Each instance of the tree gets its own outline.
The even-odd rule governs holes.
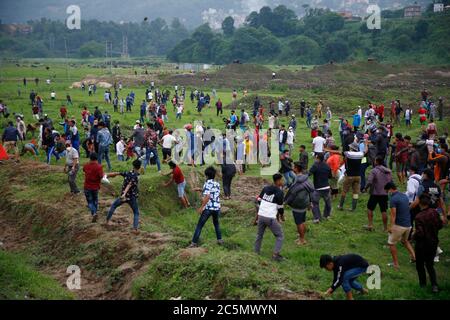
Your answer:
[[[406,51],[413,46],[413,44],[410,37],[405,34],[403,34],[399,36],[394,40],[394,45],[398,50],[402,51]]]
[[[82,58],[87,58],[102,57],[104,54],[104,46],[95,41],[91,41],[82,45],[79,50],[81,59]]]
[[[318,43],[312,39],[305,36],[301,35],[294,38],[288,42],[288,49],[286,58],[291,59],[292,63],[301,64],[317,64],[323,62],[321,53],[321,49]]]
[[[429,23],[427,21],[423,20],[419,20],[416,25],[413,37],[414,40],[419,41],[422,39],[427,37],[429,27]]]
[[[222,23],[222,28],[224,35],[228,37],[233,35],[233,34],[235,30],[234,23],[235,23],[234,19],[231,16],[227,16]]]
[[[349,51],[348,46],[344,41],[336,39],[335,39],[326,43],[324,52],[324,56],[327,60],[332,61],[341,62],[346,60],[349,55]]]

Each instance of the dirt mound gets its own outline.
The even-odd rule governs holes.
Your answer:
[[[205,248],[199,247],[195,248],[188,248],[180,250],[179,254],[179,258],[183,260],[189,260],[187,259],[195,258],[203,254],[205,254],[209,251]]]
[[[49,257],[49,261],[41,266],[43,271],[55,277],[64,285],[67,279],[66,269],[69,264],[79,265],[82,271],[82,290],[75,292],[80,299],[131,299],[131,281],[144,270],[153,259],[157,256],[174,240],[171,235],[163,233],[150,233],[143,231],[137,235],[131,233],[132,211],[126,206],[120,207],[112,219],[113,225],[110,229],[100,222],[96,224],[91,223],[91,219],[82,196],[63,195],[61,198],[55,197],[55,201],[42,200],[38,197],[29,197],[24,199],[22,194],[33,191],[35,186],[44,182],[48,174],[54,176],[61,173],[61,168],[40,163],[24,161],[19,166],[9,162],[2,165],[2,170],[7,173],[7,186],[0,187],[0,191],[3,196],[0,203],[0,240],[6,250],[19,250],[36,246]],[[111,187],[106,187],[100,193],[99,204],[100,208],[99,217],[105,217],[108,209],[113,200]],[[22,178],[26,176],[27,182]]]

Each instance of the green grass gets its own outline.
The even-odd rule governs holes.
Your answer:
[[[208,249],[208,253],[192,259],[184,260],[179,258],[179,249],[188,245],[199,216],[193,209],[183,210],[177,201],[175,187],[162,188],[161,184],[167,178],[161,178],[151,166],[140,180],[140,206],[144,221],[142,229],[153,232],[167,232],[177,236],[177,241],[152,262],[147,272],[138,277],[133,286],[134,297],[144,299],[165,299],[176,297],[203,299],[207,296],[241,299],[264,298],[271,292],[286,289],[297,292],[311,291],[324,292],[331,283],[332,275],[318,268],[319,255],[326,253],[337,255],[351,252],[360,254],[367,258],[371,264],[379,265],[382,271],[381,290],[371,291],[369,295],[357,299],[450,299],[450,278],[448,271],[450,261],[448,257],[450,245],[449,229],[445,228],[440,232],[441,246],[445,252],[436,266],[440,286],[443,290],[437,295],[432,295],[429,288],[420,290],[415,269],[410,263],[406,250],[399,245],[400,271],[396,272],[386,266],[391,260],[387,243],[387,235],[381,232],[381,220],[378,211],[375,215],[377,232],[367,234],[362,227],[367,223],[366,210],[367,195],[362,195],[356,213],[340,212],[336,210],[337,202],[333,203],[333,220],[314,226],[310,221],[312,214],[308,213],[308,247],[295,246],[296,232],[290,209],[286,213],[287,222],[283,225],[285,241],[282,253],[288,259],[279,265],[270,260],[274,239],[270,232],[266,233],[261,258],[252,253],[257,229],[250,225],[255,213],[252,204],[233,201],[227,204],[231,209],[221,220],[222,231],[226,243],[223,248],[216,245],[212,222],[207,223],[202,233],[202,246]],[[57,80],[50,87],[44,83],[47,72],[43,65],[38,68],[23,67],[7,64],[1,66],[0,98],[6,102],[12,111],[24,113],[26,122],[31,122],[31,113],[28,101],[29,89],[34,88],[45,98],[44,110],[55,122],[59,117],[59,107],[65,100],[65,94],[70,92],[75,106],[70,108],[69,115],[80,119],[81,105],[86,104],[90,110],[97,106],[112,113],[112,105],[104,105],[101,88],[93,98],[77,89],[68,89],[72,81],[78,81],[87,74],[102,75],[106,70],[90,68],[83,63],[70,70],[71,81],[65,80],[66,70],[64,65],[54,61],[49,64]],[[276,97],[287,96],[297,100],[303,97],[312,102],[322,98],[331,106],[336,120],[339,115],[350,116],[358,105],[364,106],[368,97],[374,95],[387,106],[392,97],[414,102],[418,93],[391,89],[382,92],[360,85],[352,88],[303,90],[299,92],[278,90],[263,92],[249,92]],[[69,191],[62,171],[52,175],[31,175],[22,178],[27,190],[14,190],[16,198],[25,202],[29,199],[41,198],[43,203],[63,200],[64,193]],[[213,128],[224,129],[222,117],[216,117],[214,108],[206,109],[199,115],[189,100],[185,104],[185,113],[182,120],[174,121],[175,117],[170,105],[168,128],[182,128],[184,124],[200,119]],[[128,129],[138,117],[138,107],[145,91],[145,86],[123,88],[121,96],[132,90],[136,93],[137,103],[131,114],[119,115],[113,113],[113,120],[119,119],[123,128]],[[0,289],[0,297],[15,298],[14,294],[23,295],[20,289],[29,281],[13,277],[6,290]],[[299,118],[295,147],[304,144],[311,151],[311,140],[305,124]],[[17,97],[17,88],[24,76],[31,78],[38,76],[42,79],[38,88],[30,81],[27,88],[21,88],[22,95]],[[111,152],[113,170],[124,170],[130,168],[130,163],[119,163]],[[227,104],[231,102],[231,90],[218,88],[219,97]],[[402,126],[394,129],[416,138],[420,131],[417,127],[409,130]],[[117,178],[112,180],[114,188],[118,192],[123,179]],[[52,102],[49,98],[51,88],[56,90],[58,100]],[[259,168],[254,166],[246,175],[259,176]],[[339,289],[331,299],[345,299],[343,292]],[[358,76],[341,71],[340,75],[344,80]],[[332,121],[332,128],[338,142],[337,122]],[[23,259],[15,255],[8,258],[12,262],[19,263]],[[440,94],[449,93],[442,88],[429,88]],[[198,204],[198,196],[190,193],[191,201]],[[32,253],[45,258],[46,253],[36,250]],[[45,235],[45,228],[37,228],[37,233]],[[438,123],[438,128],[448,127],[448,123]],[[297,103],[291,113],[299,114]],[[0,118],[0,128],[4,127],[6,121]],[[77,182],[82,185],[83,177],[80,173]],[[288,118],[282,117],[282,123],[287,125]],[[49,295],[35,298],[59,298]],[[186,174],[191,168],[182,166]],[[345,206],[350,206],[350,195]],[[230,113],[225,109],[224,117]],[[416,117],[413,125],[418,126]],[[205,168],[195,168],[199,172]],[[2,257],[0,265],[6,260]],[[170,170],[165,166],[162,171]]]
[[[20,254],[15,254],[6,252],[0,250],[0,299],[27,300],[31,299],[60,300],[73,299],[74,295],[65,289],[56,281],[49,276],[45,276],[38,272],[34,266],[29,262],[28,258]]]

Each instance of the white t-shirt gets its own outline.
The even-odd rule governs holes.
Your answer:
[[[177,113],[180,114],[183,112],[183,105],[182,107],[181,105],[177,107]]]
[[[173,145],[174,142],[176,142],[176,138],[172,135],[170,134],[166,134],[162,139],[162,144],[163,148],[167,149],[171,149]]]
[[[54,98],[56,97],[56,93],[55,92],[51,92],[51,97]]]
[[[326,141],[327,140],[320,136],[318,136],[313,139],[314,150],[312,150],[316,153],[323,153],[323,148]]]
[[[290,131],[288,131],[287,134],[287,143],[288,145],[292,145],[294,142],[294,133]]]
[[[66,164],[70,166],[72,166],[74,164],[74,160],[77,159],[79,159],[79,155],[77,150],[75,148],[71,147],[70,149],[66,151]]]
[[[116,155],[123,155],[125,150],[125,145],[122,141],[118,141],[120,142],[117,142],[116,147]]]
[[[153,100],[153,93],[152,92],[148,92],[148,100]]]

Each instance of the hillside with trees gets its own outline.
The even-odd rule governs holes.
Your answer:
[[[396,17],[395,12],[382,12],[382,21],[381,30],[368,30],[366,21],[346,20],[340,15],[327,9],[308,9],[305,16],[299,19],[293,11],[284,6],[279,6],[273,9],[264,6],[259,12],[253,12],[247,17],[245,25],[236,29],[230,16],[223,21],[222,32],[215,32],[206,24],[199,27],[192,33],[191,37],[180,42],[168,55],[169,59],[176,62],[191,62],[224,64],[236,60],[259,63],[296,64],[319,64],[331,61],[340,62],[372,58],[382,61],[395,62],[402,61],[435,64],[447,64],[450,60],[450,12],[434,13],[428,11],[420,18],[408,19]],[[393,18],[385,17],[393,14]]]

